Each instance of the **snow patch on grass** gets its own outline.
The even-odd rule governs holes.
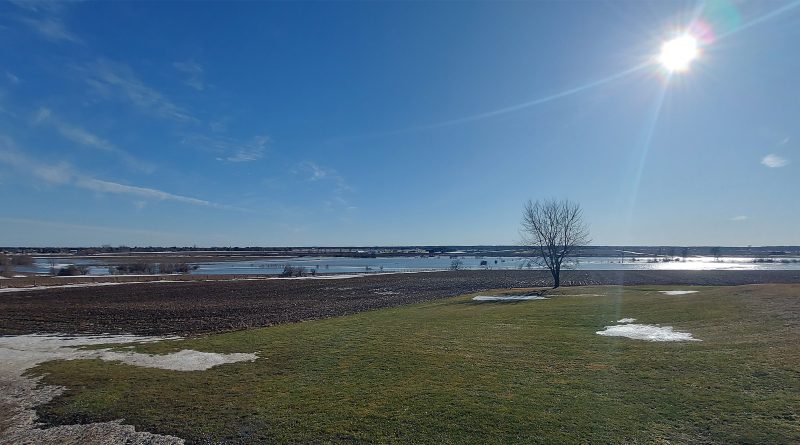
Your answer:
[[[252,353],[236,353],[226,354],[203,352],[191,350],[182,350],[178,352],[162,355],[154,355],[131,352],[103,351],[96,357],[106,361],[119,361],[126,364],[137,366],[178,371],[197,371],[206,370],[219,365],[247,361],[253,361],[257,359],[257,355]]]
[[[661,326],[637,324],[621,324],[623,325],[606,326],[603,330],[595,332],[596,334],[606,336],[619,336],[633,339],[651,341],[701,341],[701,340],[693,338],[691,333],[673,331],[672,326]]]
[[[682,295],[696,293],[699,291],[693,290],[669,290],[667,291],[658,291],[663,294],[673,296],[678,295]]]
[[[15,336],[0,336],[0,357],[3,357],[2,372],[11,369],[23,371],[43,362],[53,360],[99,359],[107,361],[117,361],[132,365],[179,371],[192,371],[205,370],[222,364],[256,360],[257,355],[248,353],[224,354],[184,350],[172,354],[156,355],[144,354],[131,351],[114,351],[108,348],[102,349],[80,349],[84,346],[110,344],[137,343],[179,339],[179,337],[146,337],[130,335],[104,335],[72,336],[32,334]]]
[[[114,353],[108,349],[92,350],[79,349],[85,346],[101,344],[119,344],[135,342],[150,342],[169,339],[176,339],[180,337],[146,337],[130,335],[100,335],[86,336],[36,335],[0,336],[0,405],[5,410],[4,429],[0,431],[0,443],[19,443],[54,444],[68,443],[95,444],[113,444],[118,443],[172,445],[184,444],[183,440],[175,436],[161,435],[138,431],[131,425],[124,425],[121,420],[75,425],[66,425],[42,429],[34,407],[47,403],[64,391],[62,387],[39,384],[40,378],[26,375],[26,371],[45,361],[100,358],[107,360],[122,359],[114,354],[123,354],[126,362],[149,355],[130,352]],[[173,369],[177,366],[172,362],[156,363],[166,369]],[[199,364],[192,364],[192,368],[210,367],[206,361]]]
[[[624,323],[622,324],[632,323],[637,320],[634,318],[623,318],[619,320],[618,319],[617,323]]]
[[[480,295],[472,298],[473,301],[514,301],[537,300],[543,300],[549,298],[538,295],[513,295],[491,296],[486,296]]]

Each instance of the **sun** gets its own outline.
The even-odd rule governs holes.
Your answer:
[[[682,72],[688,70],[692,61],[698,57],[699,53],[698,41],[693,37],[689,35],[684,35],[662,43],[661,51],[657,59],[668,72]]]

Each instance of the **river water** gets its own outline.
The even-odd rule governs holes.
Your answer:
[[[326,274],[392,272],[414,272],[452,269],[454,258],[443,255],[436,256],[360,258],[338,257],[301,257],[286,259],[253,259],[232,261],[196,262],[197,268],[191,274],[238,274],[276,275],[281,273],[285,265],[302,266],[306,271]],[[800,258],[777,258],[767,262],[750,257],[726,257],[716,260],[712,257],[694,256],[670,261],[651,258],[622,259],[618,257],[578,257],[577,269],[583,270],[800,270]],[[489,257],[459,256],[461,269],[534,269],[539,267],[531,262],[531,258],[513,257]],[[55,258],[56,268],[72,264],[89,266],[91,275],[109,275],[108,265],[103,258],[65,258]],[[19,268],[19,272],[49,273],[52,258],[37,258],[33,268]]]

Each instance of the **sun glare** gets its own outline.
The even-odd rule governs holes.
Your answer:
[[[692,61],[698,57],[699,53],[698,43],[696,39],[689,35],[685,35],[663,42],[658,60],[667,71],[672,72],[680,72],[688,70]]]

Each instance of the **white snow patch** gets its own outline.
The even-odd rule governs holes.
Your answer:
[[[525,295],[489,296],[484,296],[480,295],[472,298],[473,301],[513,301],[536,300],[543,300],[549,298],[538,295]]]
[[[677,295],[682,295],[696,293],[699,291],[693,290],[669,290],[667,291],[658,291],[661,293],[672,296]]]
[[[153,342],[163,340],[177,339],[181,337],[146,337],[130,335],[105,335],[73,336],[32,334],[15,336],[0,336],[0,355],[3,359],[2,371],[12,368],[23,371],[44,362],[52,360],[98,359],[109,361],[119,361],[131,365],[181,371],[192,371],[205,370],[218,365],[243,361],[252,361],[257,358],[257,354],[245,353],[224,354],[184,350],[179,352],[161,355],[144,354],[131,351],[113,351],[107,348],[90,350],[79,348],[90,345]]]
[[[79,349],[83,346],[105,344],[141,343],[180,338],[176,337],[148,337],[129,335],[95,335],[87,336],[37,335],[0,336],[0,404],[3,408],[4,429],[0,431],[0,443],[30,443],[45,444],[78,443],[90,445],[123,443],[138,444],[184,444],[183,440],[175,436],[159,435],[138,431],[132,426],[123,424],[121,420],[75,425],[66,425],[42,429],[36,414],[35,407],[48,402],[63,392],[63,387],[40,385],[39,378],[25,375],[25,371],[47,361],[56,360],[97,359],[122,362],[133,365],[180,371],[203,370],[222,364],[257,359],[256,354],[219,354],[185,350],[173,354],[157,355],[143,354],[130,351],[113,351],[109,349],[89,350]]]
[[[41,290],[71,288],[79,288],[105,286],[132,284],[155,283],[166,283],[187,282],[191,282],[194,280],[151,280],[149,281],[105,282],[95,282],[71,284],[59,284],[44,286],[14,287],[4,288],[0,289],[0,293],[20,292]]]
[[[621,325],[607,326],[601,331],[597,331],[596,334],[606,336],[618,336],[641,340],[652,341],[701,341],[701,340],[693,338],[691,333],[673,331],[672,326],[662,326],[635,324],[623,324]]]
[[[637,320],[634,318],[623,318],[619,320],[618,319],[617,323],[622,323],[626,324],[628,323],[632,323]]]
[[[191,350],[182,350],[178,352],[162,355],[154,355],[131,352],[105,351],[98,355],[101,360],[110,361],[119,361],[130,365],[178,371],[197,371],[206,370],[219,365],[247,361],[253,361],[257,359],[257,355],[253,353],[234,353],[226,354],[203,352]]]

